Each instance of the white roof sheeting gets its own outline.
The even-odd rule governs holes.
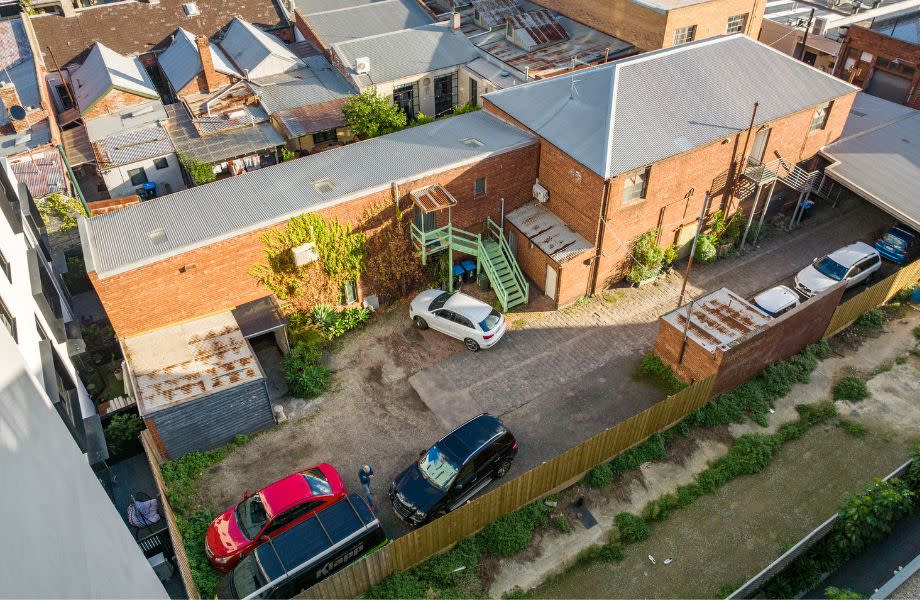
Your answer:
[[[486,95],[488,100],[605,179],[648,165],[747,129],[755,101],[760,103],[756,123],[766,122],[813,107],[859,89],[738,33],[622,59],[602,66],[577,71],[572,77],[560,76],[502,90]]]
[[[920,111],[909,109],[909,113],[897,116],[885,123],[840,140],[823,148],[821,153],[833,163],[824,170],[828,176],[916,230],[920,230],[920,201],[916,192],[920,187]]]
[[[449,23],[444,22],[411,29],[402,30],[336,44],[331,49],[350,70],[352,80],[361,88],[406,77],[422,74],[467,63],[480,58],[478,50],[462,32],[451,30]],[[355,70],[356,59],[369,57],[370,69],[369,74],[358,74]]]
[[[389,189],[391,183],[414,181],[427,174],[475,162],[490,156],[535,143],[533,137],[483,111],[476,111],[334,149],[189,189],[81,222],[81,238],[89,270],[105,277],[285,220],[292,216],[345,202],[375,191]],[[333,191],[318,191],[313,183],[322,179],[331,179]],[[163,229],[165,240],[157,242],[151,239],[150,232]],[[475,136],[483,145],[471,147],[460,140]]]
[[[180,27],[177,31],[174,39],[170,46],[158,57],[158,61],[174,90],[178,92],[202,72],[201,60],[195,38],[191,33]],[[228,75],[242,78],[241,74],[233,67],[229,60],[215,44],[209,43],[213,66],[216,71]]]
[[[71,76],[71,80],[77,105],[81,112],[86,112],[100,99],[113,88],[147,98],[160,98],[153,83],[139,59],[126,57],[110,49],[97,41],[92,47],[85,61]]]
[[[229,56],[244,76],[253,79],[275,75],[303,67],[304,63],[294,54],[276,37],[237,17],[231,23],[219,46]]]
[[[532,241],[543,252],[558,263],[562,264],[585,252],[593,249],[593,245],[572,229],[560,218],[536,202],[530,202],[506,215],[506,219]]]
[[[849,137],[916,113],[917,111],[909,107],[886,100],[869,94],[865,92],[859,92],[856,96],[841,135],[841,139]]]
[[[433,23],[431,16],[414,0],[384,0],[377,2],[311,14],[305,17],[311,27],[326,47],[339,43],[395,31],[423,26]]]
[[[728,349],[736,341],[768,323],[770,318],[751,303],[727,288],[723,287],[698,299],[691,305],[687,304],[662,316],[661,319],[679,331],[686,331],[688,339],[694,342],[708,352],[713,353],[717,349]],[[689,311],[689,324],[687,317]]]

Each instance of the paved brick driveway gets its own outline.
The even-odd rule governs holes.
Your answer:
[[[552,313],[522,329],[510,332],[504,341],[490,352],[458,353],[414,375],[408,380],[425,404],[449,427],[483,411],[501,416],[525,445],[529,439],[539,443],[538,453],[528,453],[526,462],[534,464],[646,408],[660,396],[638,388],[629,375],[638,358],[654,345],[658,316],[676,307],[681,277],[675,273],[652,288],[615,290],[621,296],[615,303],[596,298],[580,306]],[[871,206],[860,205],[844,212],[829,208],[793,233],[778,233],[763,243],[756,252],[696,267],[687,288],[694,297],[724,286],[746,297],[790,277],[813,258],[859,238],[870,239],[890,218]]]

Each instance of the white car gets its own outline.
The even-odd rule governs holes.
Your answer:
[[[430,289],[419,294],[410,304],[409,314],[418,328],[423,330],[430,327],[449,336],[463,341],[466,348],[472,352],[476,352],[481,348],[490,348],[500,340],[505,331],[505,320],[502,314],[495,310],[490,305],[459,292],[450,293],[437,289]]]
[[[760,309],[771,317],[777,317],[797,307],[800,303],[799,295],[789,287],[780,285],[769,289],[759,294],[753,298],[753,303]]]
[[[844,281],[847,289],[867,280],[872,274],[880,268],[881,259],[877,250],[868,244],[861,242],[856,242],[817,259],[812,264],[799,272],[795,278],[795,289],[807,297],[811,297],[828,289],[840,281]]]

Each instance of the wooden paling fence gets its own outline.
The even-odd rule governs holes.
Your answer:
[[[825,339],[839,332],[851,324],[860,316],[869,310],[884,304],[905,287],[920,280],[920,260],[917,260],[877,283],[838,306],[833,315],[824,335]]]
[[[153,473],[159,495],[167,522],[169,535],[171,539],[180,573],[185,587],[187,596],[191,600],[200,600],[200,596],[194,581],[182,537],[172,509],[167,497],[166,488],[162,475],[160,467],[162,459],[153,442],[149,432],[145,430],[141,434],[141,441]]]
[[[300,596],[306,598],[342,598],[358,596],[393,572],[404,570],[431,556],[449,548],[462,539],[475,533],[493,521],[579,479],[588,471],[653,435],[672,426],[696,409],[706,404],[710,398],[715,380],[714,375],[693,383],[689,387],[545,462],[486,494],[436,520],[397,539],[373,554],[317,584]]]

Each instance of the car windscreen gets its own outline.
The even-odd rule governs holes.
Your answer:
[[[824,275],[832,279],[839,281],[845,277],[848,269],[835,261],[829,257],[825,257],[814,262],[814,268]]]
[[[255,554],[250,554],[242,559],[234,569],[231,575],[233,587],[237,598],[245,598],[266,584],[258,566]]]
[[[450,486],[457,474],[459,467],[451,456],[443,449],[436,444],[421,456],[418,462],[419,469],[427,480],[440,489],[445,490]]]
[[[268,520],[269,516],[263,503],[263,499],[260,492],[251,496],[239,504],[236,511],[237,520],[241,530],[248,539],[252,540],[262,529]]]
[[[316,496],[328,495],[332,494],[332,488],[324,474],[317,468],[312,468],[302,472],[308,484],[313,495]]]
[[[431,303],[428,308],[429,311],[437,310],[443,307],[447,301],[451,297],[451,293],[444,292],[435,298]]]
[[[494,309],[485,317],[485,319],[480,322],[480,326],[482,330],[487,332],[490,331],[497,326],[501,319],[501,314]]]
[[[903,250],[907,247],[907,243],[906,239],[902,238],[890,231],[883,236],[883,241],[887,243],[895,248]]]

